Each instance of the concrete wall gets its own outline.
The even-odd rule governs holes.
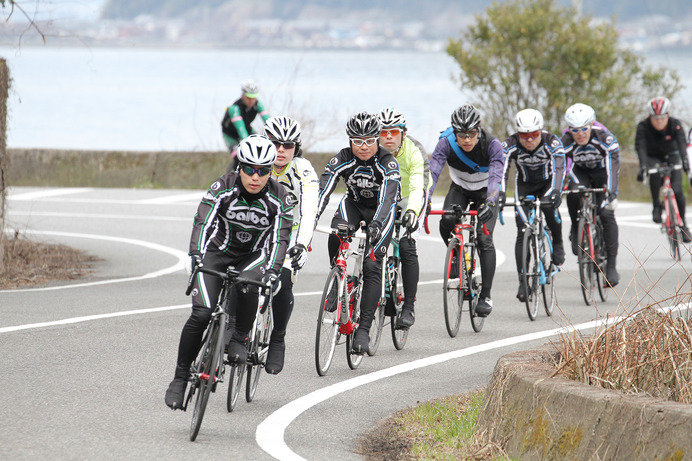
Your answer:
[[[503,446],[510,457],[518,459],[535,460],[679,460],[692,458],[692,406],[642,395],[633,395],[582,384],[553,375],[556,371],[551,355],[557,353],[551,345],[539,349],[508,354],[499,359],[487,390],[483,408],[479,421],[479,428],[490,440]]]

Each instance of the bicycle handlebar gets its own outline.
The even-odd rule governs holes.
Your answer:
[[[652,168],[645,169],[647,174],[652,174],[661,173],[665,175],[671,171],[675,170],[679,170],[683,168],[680,164],[671,165],[665,164],[657,164]]]
[[[272,291],[270,286],[260,281],[239,277],[240,272],[230,266],[225,273],[208,268],[202,265],[197,265],[190,276],[187,289],[186,290],[186,296],[191,294],[194,277],[200,272],[215,276],[221,278],[222,280],[233,279],[235,284],[252,285],[262,288],[266,290]]]
[[[562,192],[562,195],[575,194],[596,193],[600,193],[607,192],[607,188],[603,187],[604,188],[594,188],[578,187],[580,188],[568,190]]]
[[[452,215],[458,219],[464,216],[478,216],[478,210],[470,210],[466,211],[461,209],[460,205],[454,205],[452,209],[442,210],[431,210],[427,217],[426,215],[424,224],[425,230],[427,234],[431,234],[430,233],[428,222],[429,215],[441,215],[439,216]],[[490,235],[485,222],[482,227],[483,233],[486,235]]]

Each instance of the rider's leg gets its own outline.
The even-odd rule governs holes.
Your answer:
[[[524,233],[525,228],[523,219],[516,211],[515,207],[515,220],[517,228],[517,235],[515,243],[515,259],[519,283],[518,289],[516,297],[520,302],[524,302],[525,298],[525,287],[522,273],[523,269],[522,252]]]
[[[265,368],[265,371],[270,374],[277,374],[283,369],[285,354],[285,337],[287,326],[293,310],[294,305],[293,284],[291,275],[292,273],[291,269],[283,267],[280,274],[281,286],[280,292],[273,297],[272,309],[274,321],[274,326],[271,335]]]
[[[413,325],[415,318],[414,307],[417,291],[417,286],[419,279],[419,265],[416,244],[416,240],[412,238],[402,237],[399,243],[399,250],[401,261],[402,280],[404,291],[404,301],[398,326],[408,328]]]
[[[464,190],[459,186],[453,183],[452,183],[444,201],[443,209],[451,209],[452,205],[458,204],[461,205],[462,209],[466,209],[469,201]],[[450,241],[451,233],[453,231],[456,219],[454,216],[442,216],[440,220],[439,228],[441,236],[446,245]]]
[[[681,170],[674,170],[671,176],[671,186],[675,194],[678,211],[682,220],[683,226],[683,240],[685,243],[689,243],[691,239],[690,231],[687,227],[685,214],[686,210],[686,198],[683,192],[682,185],[683,179]]]
[[[546,226],[550,229],[553,246],[553,263],[558,266],[564,263],[565,256],[564,252],[562,232],[562,224],[560,218],[559,210],[547,207],[543,209],[544,217],[545,215]]]
[[[606,277],[612,286],[618,285],[620,277],[616,267],[617,265],[617,258],[619,243],[619,231],[613,210],[602,208],[599,210],[599,214],[605,235],[603,236],[606,247],[607,255]]]
[[[653,222],[657,223],[661,223],[662,221],[661,215],[662,211],[662,206],[660,201],[659,192],[662,185],[662,179],[660,174],[657,173],[649,175],[650,194],[651,193],[653,209],[652,212],[652,218]]]
[[[479,294],[479,300],[476,309],[476,313],[482,316],[486,316],[490,314],[493,305],[491,297],[491,292],[496,266],[496,252],[493,239],[493,233],[499,210],[495,210],[492,218],[483,225],[478,223],[476,232],[479,257],[481,268],[481,290]],[[485,234],[484,229],[488,231],[488,235]]]

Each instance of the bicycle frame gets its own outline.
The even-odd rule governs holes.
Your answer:
[[[340,247],[335,261],[335,265],[341,268],[338,288],[345,298],[340,301],[338,318],[339,328],[339,332],[344,335],[351,335],[358,325],[353,319],[359,317],[360,303],[362,280],[362,262],[364,255],[366,240],[363,238],[359,238],[358,248],[355,250],[350,249],[350,244],[356,233],[350,233],[348,229],[340,226],[335,233],[340,240]],[[348,258],[354,258],[353,263],[355,268],[354,273],[358,283],[353,283],[351,287],[348,287],[347,279],[348,275]]]
[[[553,246],[552,241],[545,227],[542,209],[540,207],[540,200],[533,195],[529,195],[520,200],[521,204],[528,205],[527,221],[524,225],[525,230],[531,229],[535,235],[541,239],[546,239],[550,253],[552,256]],[[541,253],[538,261],[539,275],[539,285],[545,285],[549,277],[554,275],[560,270],[556,267],[552,273],[548,273],[544,263],[546,254]],[[542,246],[538,245],[542,252],[546,249]],[[537,215],[537,209],[539,212]]]
[[[681,169],[682,165],[657,164],[655,167],[647,170],[648,175],[657,173],[661,175],[663,182],[661,188],[663,192],[663,202],[665,213],[665,218],[661,223],[661,231],[666,234],[670,244],[673,256],[676,260],[680,260],[681,256],[680,251],[680,245],[682,238],[682,230],[683,222],[678,209],[675,193],[672,187],[670,178],[673,171]]]

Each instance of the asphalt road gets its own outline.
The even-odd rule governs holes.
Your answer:
[[[685,250],[682,263],[674,264],[658,226],[651,222],[650,205],[621,202],[617,211],[621,240],[619,265],[622,281],[606,303],[586,307],[579,288],[576,258],[570,254],[557,280],[558,307],[551,319],[540,310],[537,321],[529,321],[524,306],[515,299],[517,284],[513,253],[516,230],[510,211],[505,211],[507,225],[497,227],[498,266],[493,293],[495,308],[481,332],[475,334],[466,318],[456,339],[448,337],[444,326],[441,289],[441,270],[445,249],[437,232],[437,220],[432,221],[433,233],[419,240],[421,271],[416,321],[404,350],[396,352],[386,329],[377,356],[364,358],[357,371],[347,368],[344,345],[339,346],[327,377],[318,377],[314,363],[314,338],[319,296],[327,273],[326,234],[316,234],[309,262],[295,285],[296,305],[288,330],[286,367],[279,376],[262,375],[256,399],[248,404],[242,399],[230,415],[225,408],[226,383],[212,396],[196,443],[187,439],[192,414],[169,410],[163,402],[164,392],[173,374],[179,334],[189,312],[189,300],[184,294],[187,279],[183,269],[193,216],[203,191],[159,190],[14,188],[9,195],[9,226],[38,240],[67,244],[100,257],[93,274],[82,280],[35,289],[0,291],[0,459],[193,459],[203,454],[246,459],[360,459],[354,448],[357,437],[394,412],[420,402],[485,386],[500,355],[557,340],[556,331],[563,327],[585,327],[608,314],[620,313],[618,296],[629,310],[639,302],[665,297],[681,286],[689,291],[690,254]],[[328,224],[332,209],[326,211],[321,224]]]

